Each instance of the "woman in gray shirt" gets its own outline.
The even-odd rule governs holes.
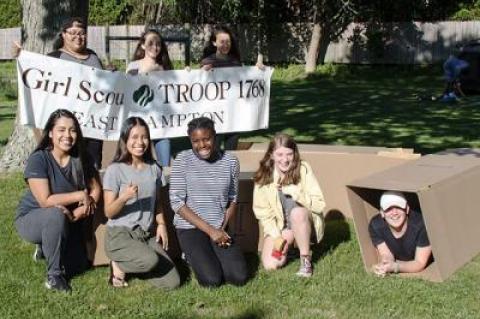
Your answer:
[[[180,283],[179,275],[172,261],[165,252],[168,248],[168,236],[163,211],[164,204],[161,200],[161,187],[165,184],[161,169],[153,159],[148,125],[140,117],[131,117],[123,124],[113,163],[107,168],[103,181],[105,214],[108,218],[105,245],[105,251],[111,262],[111,274],[109,283],[115,287],[127,287],[126,274],[144,274],[155,287],[170,289],[177,287]]]

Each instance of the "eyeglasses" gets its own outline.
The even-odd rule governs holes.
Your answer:
[[[84,31],[80,31],[78,32],[66,30],[64,32],[68,34],[73,37],[84,37],[86,36],[86,32]]]

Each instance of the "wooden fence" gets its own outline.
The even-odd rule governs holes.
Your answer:
[[[386,35],[383,40],[383,47],[377,47],[375,52],[368,52],[365,34],[356,32],[363,25],[351,23],[338,40],[329,44],[325,54],[325,62],[339,63],[368,64],[384,63],[389,64],[426,64],[439,62],[445,60],[452,51],[456,45],[480,38],[480,21],[469,22],[407,23],[395,23],[385,24]],[[286,24],[269,27],[277,31],[272,35],[266,35],[251,25],[240,25],[234,27],[239,40],[243,61],[254,61],[258,51],[262,51],[266,61],[271,63],[280,62],[303,62],[310,37],[311,24],[303,23],[301,24]],[[105,36],[139,36],[144,29],[144,26],[128,26],[124,25],[107,27],[99,26],[90,26],[88,32],[88,46],[95,51],[103,59],[107,58]],[[189,37],[191,41],[191,56],[194,61],[199,59],[210,29],[210,25],[193,26],[187,27],[183,26],[167,25],[160,28],[162,35],[176,37]],[[12,40],[20,40],[20,28],[11,28],[9,29],[0,29],[0,60],[13,59],[11,47]],[[110,41],[110,58],[115,59],[130,60],[136,45],[135,41]],[[185,45],[178,43],[169,43],[169,54],[173,60],[182,60],[184,56]]]

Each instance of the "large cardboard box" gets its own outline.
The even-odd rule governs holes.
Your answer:
[[[463,155],[454,151],[441,154],[428,155],[396,167],[351,182],[348,186],[348,194],[353,211],[353,218],[365,268],[368,272],[377,261],[376,251],[371,242],[368,231],[369,220],[379,211],[379,199],[383,191],[388,190],[403,191],[406,195],[410,206],[421,211],[425,222],[427,231],[432,247],[434,262],[424,271],[415,275],[433,281],[443,281],[480,252],[480,238],[479,234],[480,216],[480,198],[479,194],[480,184],[480,159],[477,152],[471,152]]]
[[[378,147],[352,146],[323,145],[309,144],[298,144],[301,158],[307,161],[311,165],[324,194],[326,203],[325,213],[327,218],[339,216],[340,217],[352,218],[352,211],[348,199],[346,185],[354,180],[389,168],[394,167],[419,158],[421,154],[415,154],[411,149],[405,149]],[[268,143],[255,143],[247,150],[231,152],[239,158],[242,173],[243,171],[256,171],[268,147]]]

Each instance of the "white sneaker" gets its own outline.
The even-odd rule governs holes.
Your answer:
[[[313,267],[311,261],[311,256],[300,256],[300,266],[298,271],[297,271],[296,275],[300,277],[304,277],[308,278],[312,276],[313,272]]]

